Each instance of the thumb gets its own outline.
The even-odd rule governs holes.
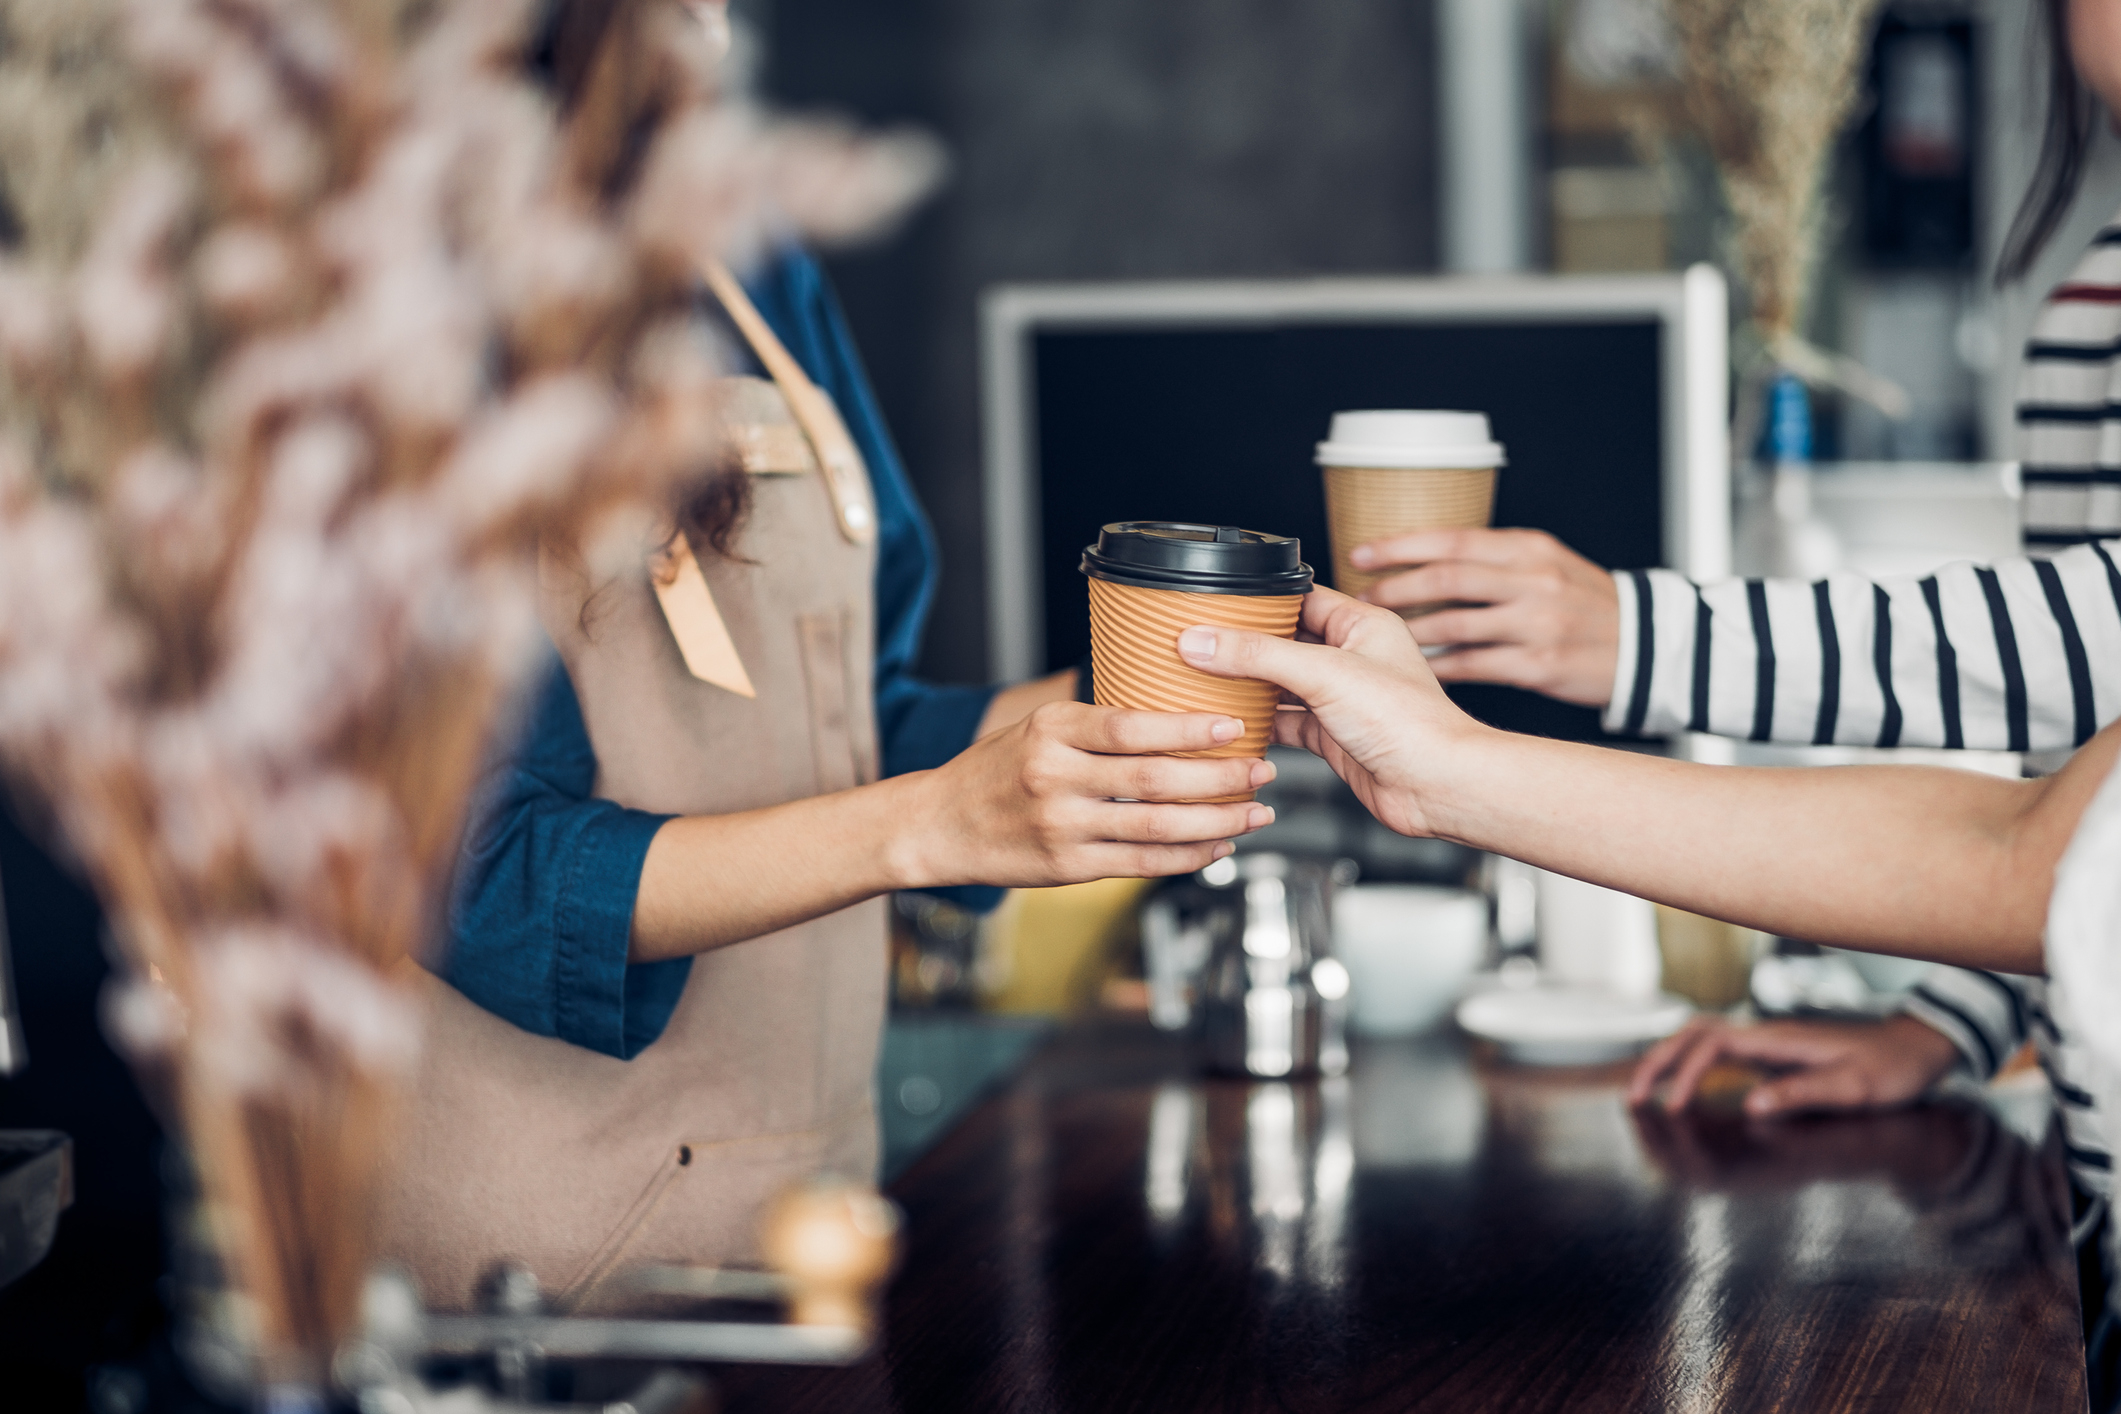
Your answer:
[[[1344,672],[1349,654],[1324,645],[1300,643],[1256,631],[1223,627],[1196,626],[1181,633],[1177,641],[1179,654],[1187,664],[1202,671],[1225,677],[1254,679],[1276,684],[1303,701],[1316,702]]]
[[[1748,1114],[1757,1117],[1806,1111],[1859,1109],[1870,1104],[1870,1096],[1861,1078],[1851,1066],[1831,1065],[1805,1070],[1757,1085],[1746,1097],[1743,1107]]]

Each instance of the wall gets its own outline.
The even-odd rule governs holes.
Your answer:
[[[926,666],[938,678],[979,679],[985,669],[975,312],[979,291],[996,281],[1426,271],[1435,265],[1431,0],[1066,0],[771,0],[749,8],[766,41],[765,91],[778,103],[841,108],[873,121],[919,121],[944,137],[957,162],[952,189],[893,242],[831,260],[833,270],[891,422],[943,542],[945,590],[931,625]]]

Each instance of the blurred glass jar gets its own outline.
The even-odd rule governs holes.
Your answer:
[[[1724,1010],[1743,1002],[1749,994],[1753,965],[1764,949],[1767,934],[1660,904],[1655,908],[1658,949],[1662,959],[1662,988],[1683,997],[1704,1010]]]

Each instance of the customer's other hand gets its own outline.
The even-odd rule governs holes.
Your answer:
[[[1747,1114],[1761,1116],[1808,1111],[1864,1109],[1901,1105],[1921,1096],[1949,1071],[1960,1056],[1955,1046],[1937,1030],[1912,1017],[1902,1016],[1879,1022],[1774,1021],[1739,1027],[1716,1018],[1698,1021],[1649,1050],[1635,1071],[1627,1097],[1632,1105],[1649,1104],[1662,1084],[1667,1109],[1682,1109],[1694,1100],[1704,1076],[1720,1062],[1741,1061],[1784,1073],[1755,1085],[1743,1103]]]
[[[1113,877],[1152,877],[1196,871],[1232,849],[1227,842],[1272,822],[1273,810],[1257,803],[1181,804],[1247,794],[1273,779],[1274,767],[1257,758],[1179,759],[1161,753],[1208,750],[1237,738],[1244,724],[1229,716],[1132,711],[1066,701],[1049,703],[982,739],[921,782],[926,804],[914,814],[897,846],[909,856],[899,872],[915,888],[968,882],[1038,887]]]
[[[1424,646],[1454,649],[1431,661],[1436,676],[1444,682],[1486,682],[1521,687],[1571,703],[1604,707],[1612,694],[1619,642],[1618,596],[1610,574],[1542,531],[1472,528],[1415,532],[1355,548],[1351,557],[1358,568],[1375,571],[1406,565],[1408,571],[1380,581],[1363,598],[1396,611],[1425,603],[1450,602],[1466,605],[1432,611],[1412,620],[1409,627]]]
[[[1276,721],[1276,740],[1304,747],[1328,762],[1379,820],[1402,834],[1431,835],[1449,832],[1435,807],[1449,795],[1443,785],[1462,757],[1456,748],[1474,737],[1495,734],[1466,715],[1446,696],[1398,615],[1320,587],[1305,597],[1297,642],[1251,631],[1201,626],[1186,630],[1177,640],[1180,654],[1189,665],[1218,675],[1271,681],[1305,710],[1282,710]]]

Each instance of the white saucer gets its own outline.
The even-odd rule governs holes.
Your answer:
[[[1538,987],[1497,989],[1470,996],[1456,1009],[1457,1022],[1469,1034],[1498,1043],[1510,1059],[1530,1064],[1586,1066],[1624,1058],[1680,1029],[1694,1012],[1691,1003],[1665,992],[1642,998],[1591,989]]]

